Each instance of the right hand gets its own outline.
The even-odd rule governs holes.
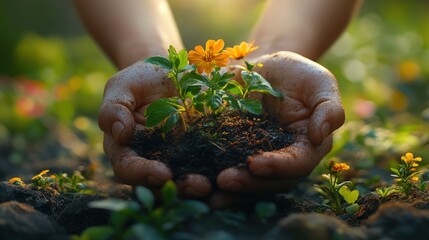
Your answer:
[[[99,111],[98,119],[100,128],[104,133],[104,151],[111,162],[114,173],[118,181],[122,183],[134,186],[142,185],[155,190],[160,188],[167,180],[172,179],[172,174],[169,168],[159,161],[149,160],[140,156],[129,148],[128,146],[131,141],[136,129],[143,129],[145,121],[144,115],[144,111],[150,102],[163,97],[170,97],[175,95],[176,91],[170,79],[165,76],[167,72],[163,69],[154,65],[141,61],[119,72],[108,81],[105,87],[103,101]],[[185,197],[202,197],[208,195],[211,191],[211,186],[208,179],[200,175],[189,175],[177,182],[178,189],[180,194]]]

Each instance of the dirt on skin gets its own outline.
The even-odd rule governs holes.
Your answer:
[[[212,116],[208,116],[200,119],[195,122],[186,133],[175,131],[168,133],[163,136],[159,130],[143,130],[137,132],[130,146],[135,152],[147,159],[162,161],[172,170],[174,180],[187,174],[192,173],[201,174],[207,176],[210,180],[214,182],[218,174],[223,170],[227,168],[247,165],[247,157],[261,152],[270,151],[281,149],[289,145],[294,141],[293,134],[287,130],[267,115],[240,114],[236,112],[223,114],[216,117]]]

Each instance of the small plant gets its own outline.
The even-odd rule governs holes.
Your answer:
[[[156,56],[145,59],[146,62],[156,65],[168,70],[167,76],[171,79],[177,90],[178,96],[169,98],[158,99],[148,106],[145,112],[146,122],[146,127],[160,127],[164,133],[173,129],[180,119],[184,130],[188,130],[188,125],[193,119],[213,113],[220,113],[226,110],[230,110],[247,111],[254,114],[262,114],[262,104],[257,100],[248,98],[250,93],[255,92],[270,94],[277,97],[282,97],[281,93],[273,89],[267,80],[257,73],[253,71],[254,65],[246,61],[244,61],[246,67],[235,65],[230,67],[241,69],[241,78],[244,82],[244,86],[237,81],[233,79],[234,73],[220,71],[222,67],[228,66],[229,58],[242,59],[251,52],[258,48],[251,43],[247,43],[243,42],[238,46],[224,50],[224,41],[220,39],[218,40],[208,40],[204,49],[200,44],[188,52],[184,49],[177,52],[172,45],[168,50],[168,58],[160,56]]]
[[[38,174],[32,177],[31,180],[31,186],[35,186],[35,187],[43,189],[51,186],[54,182],[53,178],[45,176],[50,171],[48,170],[43,170]]]
[[[272,217],[276,214],[277,210],[277,208],[276,204],[271,202],[267,202],[261,201],[256,204],[254,209],[257,217],[262,223],[266,223],[268,219]]]
[[[26,184],[22,181],[22,179],[18,177],[14,177],[8,180],[8,182],[12,184],[22,186]]]
[[[422,190],[426,189],[427,181],[421,182],[419,176],[422,172],[417,170],[417,167],[420,165],[417,163],[422,161],[422,157],[415,157],[412,153],[407,153],[401,157],[401,161],[398,168],[392,168],[390,169],[393,174],[391,174],[395,181],[398,188],[403,194],[408,195],[411,191],[414,188]]]
[[[151,191],[144,187],[136,187],[136,193],[137,201],[128,201],[117,199],[108,199],[91,203],[90,207],[106,209],[112,211],[109,226],[103,226],[91,227],[85,230],[80,236],[76,236],[74,239],[165,239],[172,239],[176,235],[180,235],[185,223],[191,219],[196,219],[209,212],[208,206],[201,202],[194,200],[178,200],[176,186],[173,181],[168,181],[161,189],[162,205],[157,207],[155,205],[155,200]]]
[[[97,192],[88,188],[87,181],[82,175],[79,171],[75,171],[70,178],[67,173],[59,174],[55,174],[48,176],[49,170],[43,170],[38,174],[32,177],[29,186],[35,187],[39,189],[43,189],[50,188],[54,189],[61,193],[77,193],[92,194]],[[9,180],[9,183],[22,186],[26,185],[22,179],[18,177],[14,177]]]
[[[327,182],[321,185],[315,185],[315,189],[325,198],[325,203],[329,204],[330,208],[337,213],[341,214],[346,213],[355,213],[359,208],[359,204],[355,203],[359,196],[359,190],[350,190],[349,186],[353,185],[351,181],[340,182],[340,177],[344,171],[348,171],[351,167],[345,163],[338,163],[332,160],[325,166],[328,172],[327,174],[322,174],[322,178]],[[343,206],[344,201],[348,206],[344,208]]]
[[[381,197],[382,199],[386,199],[389,196],[394,193],[396,193],[400,192],[397,187],[393,185],[394,186],[384,187],[376,188],[375,191],[375,193]]]

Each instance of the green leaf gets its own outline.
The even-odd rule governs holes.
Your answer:
[[[182,49],[178,54],[178,58],[180,63],[178,67],[179,70],[185,68],[187,66],[188,62],[188,54],[186,50],[187,49]]]
[[[219,109],[223,102],[222,95],[219,91],[214,91],[216,92],[208,92],[205,96],[206,107],[207,105],[210,109],[215,110]]]
[[[114,229],[108,226],[93,226],[95,227],[90,227],[84,230],[79,239],[82,240],[104,240],[111,239],[114,233]]]
[[[262,219],[273,217],[277,210],[277,208],[276,204],[269,202],[259,202],[255,207],[255,211],[258,217]]]
[[[89,203],[89,207],[94,208],[104,209],[114,211],[119,211],[127,208],[130,207],[130,203],[127,201],[119,199],[109,198],[111,199],[106,199],[98,201],[94,201]]]
[[[241,97],[244,93],[244,90],[242,86],[237,81],[233,80],[232,80],[228,82],[223,89],[227,92],[233,94],[237,95]]]
[[[168,54],[169,60],[172,64],[176,62],[177,57],[178,58],[177,54],[178,55],[176,50],[171,44],[168,49]]]
[[[262,113],[262,106],[261,102],[255,99],[251,99],[245,98],[246,99],[242,99],[238,100],[241,106],[241,108],[253,114],[254,114],[258,115]]]
[[[357,190],[350,191],[350,189],[346,186],[344,186],[340,188],[339,192],[342,197],[343,195],[343,199],[349,204],[354,204],[357,199],[358,199],[359,195],[359,191]]]
[[[360,207],[357,203],[355,203],[347,207],[345,208],[347,209],[345,209],[348,214],[355,214],[357,211],[358,213],[358,211]]]
[[[255,92],[268,93],[276,97],[283,97],[283,94],[273,89],[270,83],[266,80],[259,74],[255,72],[242,71],[241,73],[243,79],[246,83],[248,87],[248,92]]]
[[[177,123],[177,113],[185,111],[185,108],[177,103],[177,98],[163,98],[155,101],[149,105],[145,112],[145,116],[147,117],[146,124],[147,127],[153,127],[161,125],[165,123],[169,124],[164,128],[170,128],[173,123]],[[173,118],[170,121],[169,118]]]
[[[209,80],[204,76],[198,74],[194,71],[187,73],[181,78],[181,79],[179,83],[183,92],[182,95],[192,94],[193,96],[200,92],[201,87],[203,86],[207,86],[208,87],[210,85]]]
[[[230,73],[226,72],[222,74],[218,72],[215,72],[212,77],[211,81],[212,85],[213,88],[217,90],[218,89],[223,89],[230,80],[231,82],[232,77],[234,77],[234,73]]]
[[[165,239],[157,230],[155,227],[147,224],[140,223],[136,223],[130,227],[130,232],[126,239],[141,239],[160,240]]]
[[[188,217],[195,218],[207,213],[210,211],[209,207],[205,203],[195,200],[184,200],[179,203],[175,209],[175,214],[179,215],[182,217]]]
[[[171,70],[173,66],[171,62],[166,58],[161,56],[155,56],[145,59],[144,62],[145,62],[160,66],[166,69]]]
[[[252,71],[255,65],[249,62],[245,61],[244,60],[247,69],[250,71]]]
[[[180,115],[178,113],[174,113],[170,115],[163,124],[161,128],[161,131],[165,133],[168,132],[173,129],[179,120],[180,119]]]
[[[165,206],[171,206],[177,199],[177,188],[174,182],[170,180],[169,179],[164,185],[161,190],[162,198],[163,202]]]
[[[391,172],[396,173],[394,174],[399,176],[400,174],[398,170],[399,169],[394,168],[390,168]]]
[[[138,186],[135,191],[137,197],[139,201],[145,205],[149,210],[153,209],[154,203],[154,197],[151,191],[147,188],[142,186]]]

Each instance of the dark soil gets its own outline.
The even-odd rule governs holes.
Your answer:
[[[293,143],[293,134],[281,126],[277,122],[265,115],[258,116],[251,114],[239,114],[234,112],[227,114],[223,114],[217,117],[211,116],[200,119],[193,123],[190,130],[185,133],[181,132],[171,132],[162,137],[160,130],[146,130],[137,132],[130,146],[135,152],[144,157],[151,160],[158,160],[164,162],[172,170],[174,180],[187,174],[192,173],[201,174],[207,176],[211,181],[215,181],[217,175],[223,170],[227,168],[247,165],[247,157],[261,152],[277,150],[285,147]]]
[[[65,193],[61,194],[55,190],[51,188],[38,189],[37,187],[24,186],[20,186],[4,182],[0,182],[0,203],[6,203],[10,201],[14,201],[26,204],[46,215],[55,222],[64,227],[64,231],[69,234],[75,234],[79,233],[88,227],[103,224],[107,224],[109,216],[109,212],[107,211],[88,207],[88,203],[94,201],[104,199],[107,197],[105,196],[97,194],[92,195],[75,193]]]

